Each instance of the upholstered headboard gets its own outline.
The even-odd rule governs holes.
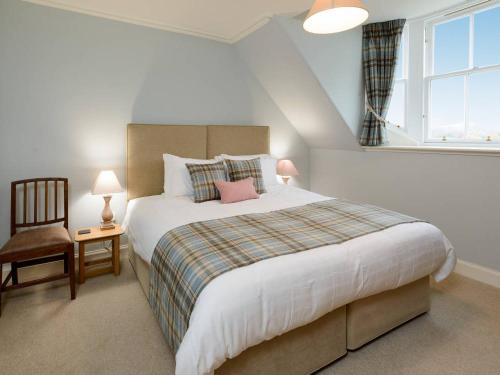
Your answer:
[[[129,200],[140,197],[161,194],[163,189],[164,168],[162,154],[168,153],[180,156],[201,159],[207,159],[223,153],[236,155],[269,153],[270,145],[270,137],[269,126],[237,126],[215,125],[202,126],[180,125],[155,125],[129,124],[127,130],[127,195]]]

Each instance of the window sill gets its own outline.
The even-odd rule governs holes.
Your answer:
[[[362,147],[364,151],[373,152],[396,152],[436,154],[464,155],[481,156],[493,156],[500,157],[500,148],[467,147],[447,147],[425,146],[380,146],[368,147]]]

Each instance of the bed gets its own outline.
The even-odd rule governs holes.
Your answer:
[[[446,237],[430,223],[416,222],[402,224],[341,243],[262,261],[227,272],[209,283],[198,298],[189,322],[189,328],[176,354],[176,369],[166,369],[166,373],[187,374],[310,374],[407,321],[429,310],[429,274],[439,281],[451,274],[456,261],[453,249]],[[166,231],[187,223],[283,209],[324,201],[329,198],[290,186],[276,185],[257,200],[224,205],[216,201],[195,204],[187,197],[168,198],[163,197],[163,167],[162,154],[169,153],[185,157],[207,159],[222,154],[240,155],[269,153],[269,128],[264,126],[185,126],[129,124],[127,133],[127,189],[129,202],[125,222],[129,239],[129,258],[144,292],[148,296],[151,258],[157,242]]]

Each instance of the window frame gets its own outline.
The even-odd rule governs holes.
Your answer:
[[[470,110],[469,85],[471,76],[477,73],[482,73],[494,71],[500,71],[500,63],[497,64],[479,67],[474,65],[474,46],[475,40],[474,29],[475,15],[500,6],[500,1],[494,1],[468,7],[460,11],[452,12],[446,15],[429,19],[424,22],[424,41],[425,43],[424,52],[423,103],[423,143],[429,145],[457,144],[458,145],[500,145],[500,139],[492,140],[485,139],[481,140],[462,138],[439,139],[430,137],[431,123],[431,99],[432,101],[431,89],[432,81],[455,77],[464,77],[464,117],[465,135],[470,125]],[[468,68],[447,73],[438,74],[434,74],[434,59],[435,27],[439,25],[454,21],[466,17],[470,17],[469,22],[469,41]]]

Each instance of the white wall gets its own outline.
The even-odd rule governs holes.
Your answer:
[[[74,228],[97,224],[103,204],[102,198],[90,195],[90,189],[100,169],[113,168],[124,185],[125,179],[126,123],[195,124],[250,124],[271,126],[272,152],[279,157],[289,157],[296,161],[302,176],[294,182],[308,188],[309,149],[301,138],[240,60],[234,46],[211,41],[39,6],[17,0],[0,0],[0,246],[9,238],[10,181],[23,178],[46,176],[67,176],[70,180],[70,227]],[[125,193],[113,198],[112,205],[118,220],[122,219],[125,209]]]
[[[312,149],[311,154],[311,189],[320,193],[373,204],[405,213],[433,223],[445,233],[455,247],[460,259],[500,271],[500,201],[498,197],[500,189],[500,159],[496,157],[426,154],[377,152],[359,152]]]

